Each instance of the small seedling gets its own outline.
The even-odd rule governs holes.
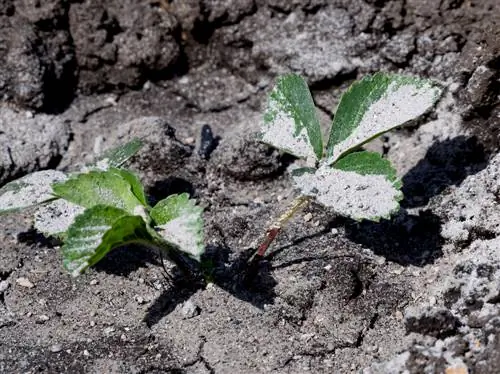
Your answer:
[[[286,222],[312,199],[325,206],[333,209],[336,214],[359,220],[366,219],[376,221],[389,216],[399,210],[399,202],[403,197],[401,190],[402,184],[389,160],[383,158],[380,154],[359,149],[362,145],[390,130],[403,125],[423,114],[433,107],[441,95],[442,89],[432,81],[394,74],[378,73],[354,83],[342,96],[334,117],[328,140],[324,149],[320,126],[312,96],[304,79],[297,75],[291,74],[280,77],[270,94],[261,132],[261,140],[266,143],[306,161],[306,166],[292,171],[293,182],[301,194],[294,202],[291,208],[268,229],[265,240],[258,249],[256,257],[262,257]]]
[[[34,227],[45,235],[60,238],[64,242],[62,249],[64,267],[74,276],[81,274],[84,270],[100,261],[108,252],[115,248],[130,244],[139,244],[143,246],[160,249],[163,254],[185,271],[190,271],[186,256],[199,261],[204,250],[202,210],[186,193],[171,195],[160,201],[153,207],[149,206],[143,187],[136,175],[120,166],[141,148],[142,142],[137,139],[105,154],[96,164],[87,166],[80,172],[67,175],[61,171],[49,170],[36,172],[9,183],[0,188],[0,214],[33,206],[40,205],[34,216]]]

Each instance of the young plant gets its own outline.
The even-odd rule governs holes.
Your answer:
[[[306,161],[307,167],[295,169],[292,173],[293,182],[302,194],[294,202],[291,208],[276,221],[267,231],[266,238],[257,250],[256,257],[262,257],[285,223],[300,209],[307,205],[311,199],[333,210],[336,214],[359,220],[366,219],[376,221],[388,217],[399,209],[399,202],[403,197],[401,190],[402,184],[390,162],[377,153],[359,149],[362,145],[390,130],[403,125],[428,111],[433,107],[443,92],[433,81],[394,74],[377,73],[354,83],[342,96],[334,117],[326,147],[324,145],[313,99],[304,79],[297,75],[291,74],[280,77],[270,94],[261,132],[261,140],[266,143]]]
[[[50,170],[36,172],[9,183],[0,188],[0,214],[14,211],[33,206],[40,205],[34,216],[34,227],[46,236],[53,236],[63,240],[62,253],[64,266],[73,276],[77,276],[90,266],[97,264],[110,250],[124,245],[135,244],[160,249],[164,255],[185,271],[190,271],[186,256],[198,261],[204,250],[202,211],[186,193],[171,195],[160,201],[153,207],[149,206],[143,187],[136,175],[119,167],[141,148],[142,142],[137,139],[107,153],[95,164],[86,167],[80,172],[68,175],[60,171]]]

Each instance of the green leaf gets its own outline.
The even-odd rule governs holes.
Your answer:
[[[323,165],[313,173],[303,169],[300,173],[292,173],[295,184],[305,196],[314,196],[320,204],[332,208],[337,214],[359,220],[365,219],[377,221],[381,218],[387,218],[399,209],[399,202],[404,197],[400,191],[401,183],[397,178],[395,171],[387,160],[382,159],[379,154],[372,152],[358,152],[347,155],[333,166]]]
[[[388,181],[392,182],[395,187],[399,189],[403,186],[400,180],[397,176],[397,173],[390,161],[382,157],[378,152],[363,151],[350,153],[343,157],[334,164],[333,167],[340,170],[357,172],[362,175],[383,175]]]
[[[169,243],[199,261],[201,255],[204,251],[203,238],[203,222],[202,217],[203,209],[195,204],[195,200],[190,200],[187,192],[179,195],[172,195],[160,201],[151,211],[151,216],[158,227],[160,236]]]
[[[64,266],[73,276],[77,276],[82,273],[85,269],[97,263],[110,251],[115,248],[132,243],[141,243],[152,240],[145,223],[141,217],[128,215],[126,211],[108,206],[98,205],[85,210],[83,214],[77,216],[73,224],[69,228],[66,241],[62,248]]]
[[[63,199],[57,199],[40,206],[34,216],[34,227],[40,232],[46,236],[53,236],[61,239],[65,239],[66,232],[77,216],[84,212],[84,208],[69,202]]]
[[[79,174],[72,177],[65,182],[61,183],[57,183],[52,186],[55,195],[75,204],[88,208],[98,205],[107,205],[122,209],[131,214],[137,214],[137,208],[142,206],[142,202],[135,196],[133,187],[128,180],[124,178],[120,170],[111,168],[107,171],[98,171],[94,170],[87,173]]]
[[[311,94],[305,81],[302,77],[294,74],[289,74],[279,78],[275,87],[269,96],[268,105],[264,118],[264,123],[261,130],[262,134],[262,141],[298,157],[316,161],[322,158],[323,146],[319,120],[316,114],[316,109]]]
[[[137,153],[144,145],[143,141],[138,138],[134,138],[133,140],[110,150],[101,155],[96,162],[86,167],[86,169],[91,169],[107,170],[110,168],[117,168],[121,166],[129,159]]]
[[[51,184],[55,182],[60,182],[66,180],[67,176],[63,172],[52,170],[45,170],[32,173],[21,178],[8,183],[0,188],[0,214],[18,210],[39,204],[48,201],[56,199],[52,192]]]
[[[139,179],[137,175],[128,170],[122,169],[109,169],[118,174],[125,180],[130,184],[132,192],[135,196],[144,206],[148,206],[147,200],[143,186]]]
[[[424,113],[432,107],[440,97],[442,90],[433,81],[393,74],[378,73],[353,84],[342,96],[334,118],[327,147],[327,164],[331,165],[341,157],[376,137],[390,130],[400,126]]]

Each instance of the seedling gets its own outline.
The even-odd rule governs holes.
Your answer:
[[[325,148],[312,96],[304,79],[297,75],[291,74],[280,77],[270,94],[261,134],[262,141],[306,161],[306,166],[293,170],[292,179],[301,194],[292,205],[268,230],[264,241],[257,250],[256,258],[262,257],[279,232],[295,213],[307,205],[311,199],[333,210],[336,214],[359,220],[365,219],[376,221],[389,216],[399,210],[399,203],[403,197],[401,190],[402,184],[389,160],[383,158],[380,154],[359,149],[362,145],[377,137],[418,117],[433,107],[441,95],[442,89],[432,81],[394,74],[378,73],[354,83],[342,96],[336,111]]]
[[[143,187],[135,174],[120,167],[123,163],[140,149],[142,142],[137,139],[106,154],[96,163],[86,167],[80,172],[67,175],[61,171],[49,170],[36,172],[11,182],[0,188],[0,214],[33,206],[40,205],[34,216],[34,227],[45,235],[63,239],[62,253],[64,267],[74,276],[81,274],[84,270],[100,261],[112,249],[130,244],[135,244],[160,249],[163,254],[185,271],[190,271],[186,256],[199,261],[204,250],[202,210],[186,193],[171,195],[160,201],[153,207],[149,206]]]

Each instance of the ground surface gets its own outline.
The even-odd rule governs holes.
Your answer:
[[[189,191],[205,208],[207,250],[216,267],[213,284],[201,288],[180,279],[173,285],[166,284],[157,255],[136,247],[117,250],[83,276],[74,280],[62,270],[59,248],[33,231],[29,212],[0,217],[0,372],[11,373],[303,373],[497,373],[500,366],[500,225],[499,86],[500,69],[498,3],[494,0],[396,0],[392,1],[314,0],[63,1],[0,0],[0,184],[41,167],[67,170],[88,161],[103,150],[137,135],[147,138],[147,147],[130,163],[147,184],[153,200],[178,191]],[[341,91],[357,77],[380,70],[399,71],[439,79],[449,88],[434,114],[406,129],[395,131],[368,146],[385,153],[395,164],[404,183],[405,198],[401,212],[391,220],[378,223],[358,223],[338,218],[314,204],[301,213],[278,240],[273,257],[262,264],[252,284],[241,282],[246,256],[261,238],[267,225],[293,198],[287,168],[294,160],[254,141],[265,96],[277,74],[294,70],[308,77],[326,131]],[[203,124],[209,124],[219,144],[210,155],[198,152],[208,144],[200,135]]]

